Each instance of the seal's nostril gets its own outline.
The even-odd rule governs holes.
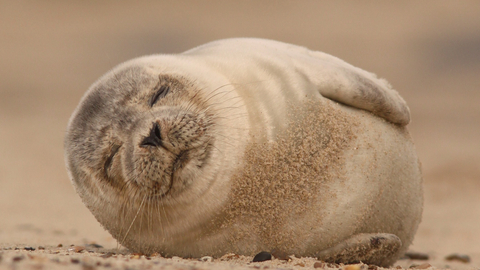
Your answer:
[[[157,147],[162,145],[162,139],[161,137],[160,126],[155,122],[152,127],[148,136],[143,139],[140,145],[142,147],[149,147],[147,146]]]
[[[153,126],[155,137],[160,141],[162,140],[160,131],[160,127],[159,127],[158,123],[154,123],[154,128]]]

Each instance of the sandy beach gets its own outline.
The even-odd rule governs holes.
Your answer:
[[[412,118],[409,128],[422,163],[425,194],[424,215],[410,251],[428,255],[428,260],[400,259],[391,269],[415,267],[422,269],[480,269],[480,68],[480,2],[476,1],[303,1],[101,1],[0,1],[0,269],[289,269],[311,269],[315,266],[336,269],[375,269],[366,265],[322,265],[312,258],[295,258],[252,263],[252,257],[229,255],[217,259],[191,260],[128,253],[100,226],[75,193],[66,173],[63,156],[63,139],[68,120],[83,94],[92,83],[115,65],[135,57],[158,53],[177,53],[213,40],[232,37],[260,37],[292,43],[331,54],[388,80],[409,104]],[[470,262],[445,259],[450,254],[467,255]]]

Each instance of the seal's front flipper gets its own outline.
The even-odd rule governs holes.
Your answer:
[[[368,111],[393,123],[398,124],[403,126],[408,124],[410,120],[410,112],[405,100],[390,85],[387,81],[379,78],[374,74],[355,67],[337,58],[321,52],[315,52],[304,49],[297,49],[297,57],[291,57],[295,64],[296,70],[301,72],[306,75],[317,88],[320,94],[325,97],[352,107]]]
[[[372,264],[380,266],[390,266],[397,258],[396,254],[402,245],[401,240],[396,235],[381,233],[376,234],[358,234],[347,239],[328,249],[322,251],[318,253],[317,258],[322,261],[336,263],[342,263],[346,264],[363,262],[367,264]]]

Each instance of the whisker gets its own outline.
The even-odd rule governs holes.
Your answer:
[[[145,195],[142,200],[138,210],[131,223],[126,233],[121,242],[124,243],[124,242],[130,231],[134,223],[138,216],[138,215],[141,211],[146,198],[146,195]]]

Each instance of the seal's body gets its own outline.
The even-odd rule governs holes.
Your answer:
[[[260,251],[277,249],[298,256],[315,256],[326,261],[349,262],[361,261],[382,265],[390,265],[406,250],[412,241],[421,218],[422,206],[422,178],[414,146],[405,127],[409,120],[409,111],[404,101],[384,80],[326,54],[279,42],[257,39],[231,39],[213,42],[177,55],[156,55],[139,58],[120,65],[97,81],[85,95],[70,120],[65,141],[66,162],[70,177],[81,198],[97,219],[121,244],[137,252],[194,257],[207,255],[220,256],[229,252],[251,255]]]

